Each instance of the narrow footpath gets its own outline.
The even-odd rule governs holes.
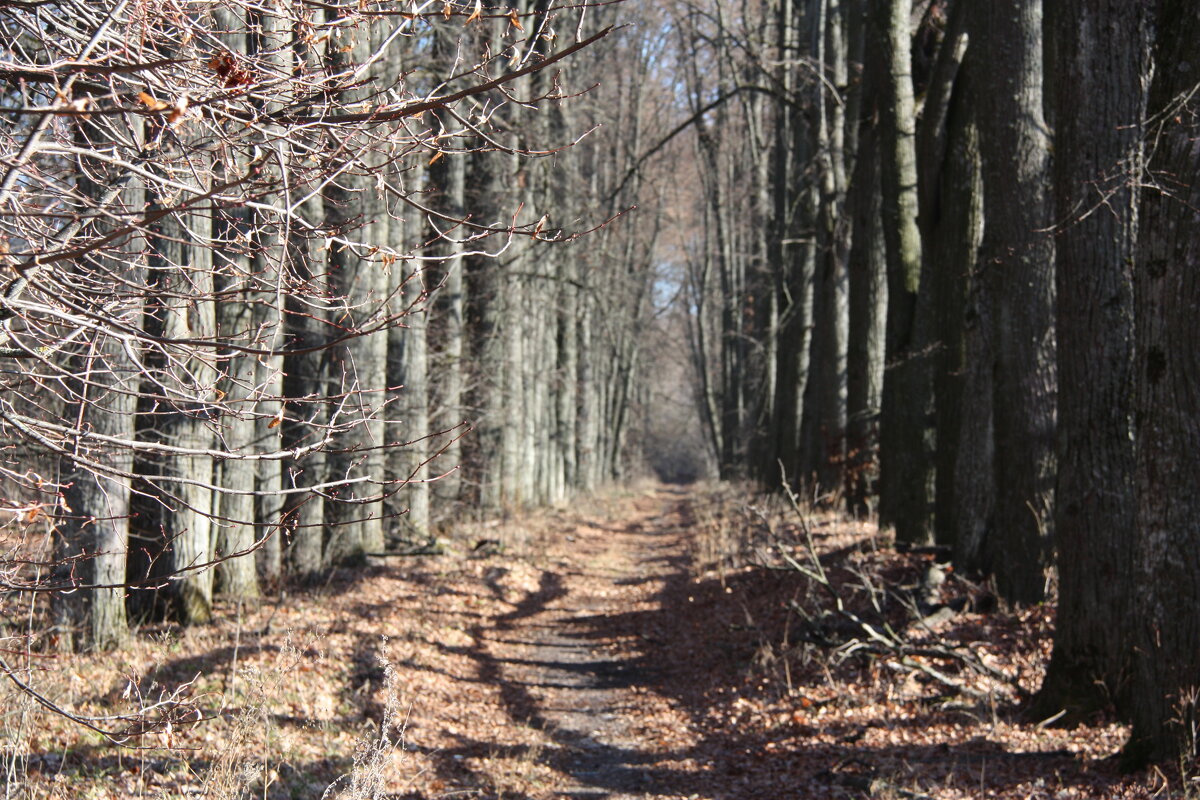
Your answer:
[[[548,542],[547,565],[536,588],[491,627],[477,630],[486,677],[500,685],[506,709],[516,722],[541,730],[548,739],[541,758],[560,777],[561,785],[543,787],[550,795],[563,797],[648,798],[679,797],[679,780],[672,773],[673,747],[690,726],[687,715],[673,708],[674,702],[654,691],[662,671],[646,651],[658,641],[652,631],[663,624],[659,604],[669,585],[687,581],[686,527],[689,523],[683,494],[665,489],[635,499],[632,515],[615,526],[611,521],[586,522]],[[687,770],[695,764],[678,764]]]

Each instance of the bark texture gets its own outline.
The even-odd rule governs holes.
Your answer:
[[[1055,156],[1058,375],[1058,431],[1055,524],[1059,582],[1058,612],[1052,660],[1038,700],[1043,711],[1088,712],[1116,699],[1125,705],[1132,673],[1131,621],[1136,507],[1133,491],[1134,450],[1132,405],[1134,316],[1132,275],[1137,241],[1139,176],[1142,164],[1142,125],[1149,72],[1148,8],[1145,4],[1084,0],[1059,3],[1054,16],[1057,131]]]
[[[1044,597],[1051,550],[1055,399],[1053,242],[1048,231],[1051,199],[1047,181],[1050,153],[1049,132],[1043,118],[1042,0],[1017,0],[1011,3],[986,4],[971,32],[981,49],[988,79],[981,83],[980,130],[986,216],[981,262],[990,300],[993,366],[994,472],[996,495],[994,525],[985,544],[987,561],[1001,596],[1018,603],[1035,603]]]
[[[1200,105],[1194,88],[1200,83],[1200,62],[1193,47],[1200,36],[1200,16],[1189,0],[1164,0],[1160,7],[1155,73],[1149,100],[1148,177],[1152,184],[1143,189],[1135,283],[1136,468],[1138,551],[1135,566],[1138,657],[1130,757],[1195,760],[1197,753],[1192,729],[1198,713],[1196,690],[1200,673],[1200,497],[1195,490],[1196,475],[1200,473],[1200,428],[1196,424],[1200,394],[1200,343],[1194,315],[1200,300]]]
[[[918,210],[915,112],[911,66],[911,4],[905,0],[874,0],[871,7],[876,27],[874,41],[884,65],[881,81],[880,118],[881,177],[888,291],[885,369],[881,411],[880,524],[894,526],[897,540],[923,545],[932,539],[932,466],[925,439],[930,399],[928,361],[922,349],[919,293],[922,263],[922,246],[917,220]]]

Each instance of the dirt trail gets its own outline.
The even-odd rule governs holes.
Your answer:
[[[541,584],[491,629],[478,631],[481,641],[511,716],[543,731],[550,741],[541,759],[564,779],[562,786],[546,787],[554,797],[654,798],[681,796],[669,775],[654,767],[687,724],[687,718],[652,688],[657,676],[645,655],[645,645],[654,639],[637,625],[638,618],[660,613],[661,596],[668,582],[686,580],[684,495],[664,489],[636,499],[633,516],[618,523],[588,522],[549,545],[549,565],[541,575]],[[623,710],[641,708],[636,729]],[[660,709],[651,725],[645,724],[647,706]]]
[[[78,727],[44,716],[40,756],[27,762],[33,797],[67,795],[136,798],[200,795],[199,775],[231,797],[245,775],[263,775],[253,794],[264,799],[389,797],[398,800],[612,798],[619,800],[738,800],[888,796],[965,800],[969,798],[1124,798],[1146,800],[1170,793],[1114,771],[1125,732],[1105,719],[1067,730],[1033,725],[1000,695],[975,705],[872,659],[831,659],[823,649],[798,645],[801,623],[791,603],[815,602],[795,570],[728,566],[744,517],[719,515],[745,498],[657,487],[637,496],[619,493],[463,531],[450,553],[342,570],[320,589],[223,613],[213,625],[140,637],[124,653],[75,656],[67,669],[45,673],[43,689],[89,715],[125,713],[133,674],[148,689],[195,687],[197,702],[221,704],[203,724],[176,729],[173,745],[131,756],[82,739]],[[996,668],[1036,676],[1049,650],[1050,607],[1013,614],[963,612],[937,635],[977,648]],[[919,558],[876,547],[870,525],[824,515],[808,521],[826,568],[851,592],[865,571],[895,587],[916,583],[923,569]],[[478,537],[500,537],[511,549],[490,554],[468,547]],[[959,672],[978,691],[989,690],[983,678]],[[797,534],[778,524],[782,540]]]

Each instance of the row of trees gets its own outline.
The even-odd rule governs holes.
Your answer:
[[[693,213],[702,223],[685,258],[701,414],[722,475],[802,482],[819,497],[842,497],[853,512],[874,506],[900,542],[950,547],[961,570],[989,575],[1001,596],[1015,603],[1041,602],[1057,574],[1059,607],[1054,659],[1039,701],[1047,716],[1064,706],[1076,713],[1112,701],[1135,725],[1131,755],[1173,755],[1183,729],[1170,723],[1194,710],[1200,636],[1197,508],[1188,479],[1196,474],[1196,345],[1187,312],[1196,299],[1198,178],[1195,38],[1200,12],[1184,0],[1120,3],[1090,1],[975,3],[964,0],[694,0],[679,4],[673,25],[698,180]]]
[[[241,599],[258,596],[262,582],[318,577],[331,566],[385,550],[395,538],[422,538],[464,506],[486,515],[562,498],[620,475],[649,300],[654,217],[619,220],[638,184],[632,145],[616,134],[644,121],[650,105],[607,41],[612,10],[534,0],[500,8],[452,2],[258,3],[171,0],[51,1],[0,9],[4,80],[0,233],[5,241],[0,416],[5,455],[0,470],[9,533],[4,578],[15,597],[54,597],[59,642],[72,647],[115,647],[128,633],[128,614],[167,610],[188,623],[209,619],[215,592]],[[622,80],[595,89],[572,75],[611,69]],[[603,105],[619,124],[596,131]],[[581,185],[607,200],[599,204],[568,188]],[[586,248],[572,242],[591,228]]]
[[[1195,375],[1186,312],[1197,291],[1197,69],[1188,52],[1200,22],[1186,0],[1128,2],[1020,0],[694,0],[633,6],[391,2],[258,4],[209,0],[50,0],[0,9],[4,77],[0,233],[6,246],[0,322],[3,511],[11,520],[7,586],[57,600],[60,639],[77,646],[114,646],[126,635],[128,613],[166,595],[184,621],[206,620],[216,592],[245,599],[287,576],[303,579],[434,530],[441,514],[497,512],[561,499],[619,476],[639,449],[676,476],[699,474],[693,431],[662,407],[676,376],[669,336],[685,330],[703,437],[722,476],[797,481],[859,513],[874,507],[901,542],[948,546],[961,570],[986,574],[1008,601],[1038,603],[1058,576],[1059,627],[1042,706],[1083,710],[1111,701],[1136,724],[1131,755],[1170,755],[1199,663],[1195,534]]]

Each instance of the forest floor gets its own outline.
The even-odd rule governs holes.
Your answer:
[[[929,588],[930,555],[895,553],[869,525],[815,513],[797,521],[790,509],[734,493],[653,486],[519,519],[463,528],[444,555],[388,558],[373,566],[338,573],[324,586],[223,610],[220,622],[192,629],[146,628],[126,652],[61,660],[36,657],[25,675],[41,694],[80,714],[107,716],[143,712],[160,722],[124,748],[39,708],[30,697],[9,688],[3,702],[3,762],[8,798],[474,798],[1140,798],[1173,796],[1181,783],[1169,767],[1126,777],[1114,765],[1125,731],[1101,717],[1069,730],[1027,721],[1019,701],[1039,682],[1050,642],[1053,607],[998,611],[981,588],[954,576]],[[859,620],[879,606],[877,630],[904,641],[904,652],[871,647],[870,636],[836,611],[836,595]],[[941,611],[913,624],[918,592]],[[966,660],[937,657],[939,647],[970,655]]]

